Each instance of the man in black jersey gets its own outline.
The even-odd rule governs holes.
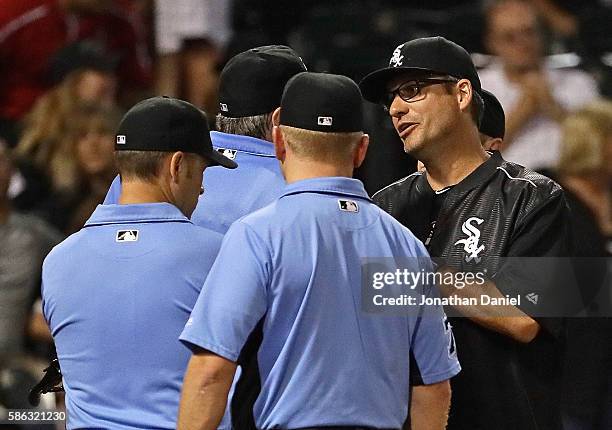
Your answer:
[[[498,152],[487,153],[481,144],[478,128],[483,106],[480,80],[469,55],[463,48],[441,37],[415,39],[400,45],[393,53],[388,67],[369,74],[360,84],[365,99],[385,106],[404,145],[405,151],[423,162],[426,171],[413,174],[379,191],[373,198],[376,203],[413,231],[441,263],[440,271],[447,273],[458,271],[487,273],[487,281],[477,289],[442,286],[442,293],[467,298],[483,295],[500,298],[517,291],[544,301],[555,299],[554,269],[535,274],[501,257],[553,257],[566,255],[568,211],[562,189],[550,179],[503,159]],[[531,317],[538,314],[537,304],[523,298],[520,304],[493,307],[481,306],[476,310],[465,307],[452,309],[467,317],[452,319],[460,359],[465,370],[452,381],[453,403],[448,429],[525,430],[561,428],[558,404],[560,357],[540,362],[532,358],[539,350],[558,351],[557,339],[564,330],[559,320]],[[414,387],[413,400],[419,399],[419,387]]]

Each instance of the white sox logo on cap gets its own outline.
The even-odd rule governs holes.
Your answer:
[[[404,57],[401,53],[401,49],[403,46],[403,44],[397,47],[394,51],[391,58],[389,63],[389,67],[398,67],[402,66],[403,61]]]

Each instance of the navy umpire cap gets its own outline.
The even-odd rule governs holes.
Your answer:
[[[490,137],[503,139],[505,135],[505,114],[502,106],[494,94],[482,88],[481,93],[484,103],[484,112],[479,129],[480,132]]]
[[[362,97],[358,86],[353,80],[345,76],[332,74],[321,73],[303,72],[290,79],[284,91],[280,106],[280,124],[302,129],[321,132],[345,133],[363,131],[363,108]]]
[[[303,61],[290,47],[282,45],[270,45],[250,49],[238,54],[230,59],[220,74],[219,91],[220,112],[221,116],[236,118],[260,115],[272,112],[279,106],[284,87],[291,77],[307,70]]]
[[[205,113],[186,101],[165,96],[150,98],[142,101],[133,106],[124,116],[120,123],[116,137],[115,150],[152,151],[171,152],[180,151],[197,154],[207,159],[213,165],[218,165],[232,169],[237,167],[236,163],[213,149],[210,137],[207,119]]]
[[[363,78],[359,84],[364,98],[370,102],[379,103],[387,92],[387,86],[390,81],[397,76],[408,73],[421,74],[435,74],[448,75],[460,79],[468,79],[476,92],[481,92],[481,84],[478,74],[470,56],[464,48],[453,42],[439,36],[415,39],[399,45],[393,52],[387,67],[374,71]]]

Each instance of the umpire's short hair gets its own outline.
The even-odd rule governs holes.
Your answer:
[[[308,130],[284,125],[280,125],[280,129],[286,144],[297,156],[301,158],[319,162],[338,163],[344,162],[352,158],[353,152],[363,136],[363,132],[324,132]]]
[[[224,116],[219,113],[216,117],[216,129],[221,132],[229,134],[242,135],[256,138],[264,140],[271,140],[272,122],[272,112],[260,115],[234,118]]]
[[[166,157],[173,154],[171,152],[153,151],[146,151],[127,150],[123,151],[115,151],[115,160],[122,181],[125,180],[138,180],[152,182],[158,176],[163,162]]]

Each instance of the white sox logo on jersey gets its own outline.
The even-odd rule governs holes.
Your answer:
[[[469,254],[465,256],[465,261],[469,263],[474,259],[478,264],[480,261],[479,255],[485,248],[484,244],[479,246],[479,240],[481,233],[474,224],[475,223],[478,225],[482,224],[485,220],[475,217],[471,217],[465,221],[462,226],[462,230],[469,238],[458,240],[454,245],[464,245],[464,251]]]
[[[402,44],[395,49],[393,53],[389,63],[389,67],[399,67],[402,65],[404,57],[401,53]]]

